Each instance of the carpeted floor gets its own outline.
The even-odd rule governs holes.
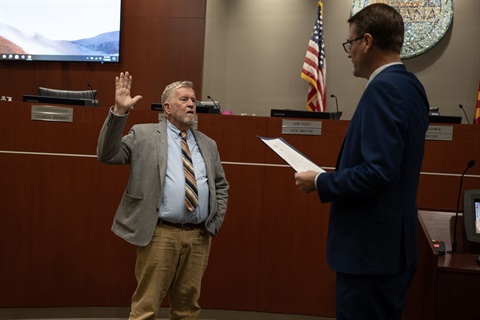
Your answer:
[[[47,320],[124,320],[128,319],[129,308],[22,308],[20,309],[0,308],[0,319],[28,320],[38,319]],[[223,310],[202,310],[201,320],[335,320],[332,318],[326,318],[309,316],[282,314],[239,311]],[[163,308],[160,312],[160,316],[159,320],[168,320],[168,310]]]

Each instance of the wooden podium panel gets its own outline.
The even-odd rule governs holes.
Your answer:
[[[480,312],[480,306],[478,302],[478,289],[480,285],[480,265],[475,258],[480,252],[476,246],[475,253],[465,252],[463,248],[471,248],[475,246],[461,246],[460,244],[467,240],[461,240],[464,236],[463,225],[460,220],[457,225],[458,245],[456,254],[447,253],[443,255],[438,255],[430,240],[435,239],[445,241],[447,251],[451,250],[450,226],[451,218],[456,213],[421,211],[419,215],[420,226],[419,230],[420,258],[418,269],[414,277],[409,293],[404,318],[411,320],[434,319],[439,320],[462,319],[477,319]]]
[[[436,299],[434,307],[434,319],[444,320],[451,319],[469,319],[473,320],[478,319],[480,312],[480,305],[478,302],[480,283],[480,267],[476,261],[476,254],[459,254],[457,255],[449,255],[444,257],[440,257],[437,272],[437,276]]]

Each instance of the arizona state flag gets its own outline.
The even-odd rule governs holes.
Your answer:
[[[480,82],[479,80],[479,85],[478,89],[477,100],[476,104],[474,120],[474,124],[480,124]]]

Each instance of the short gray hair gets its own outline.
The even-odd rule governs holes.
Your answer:
[[[193,89],[193,83],[190,81],[177,81],[168,85],[163,92],[161,97],[161,101],[162,105],[169,100],[175,90],[182,88],[188,88]]]

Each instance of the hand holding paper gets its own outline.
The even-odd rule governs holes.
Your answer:
[[[281,157],[284,160],[297,172],[305,172],[311,170],[317,172],[325,172],[325,171],[303,155],[289,144],[282,138],[273,138],[257,137],[262,141]]]
[[[306,193],[312,192],[316,190],[315,179],[319,172],[311,171],[312,170],[305,172],[299,172],[295,173],[295,185],[299,187],[300,190]]]
[[[308,193],[316,190],[315,179],[318,173],[323,173],[325,171],[307,158],[289,144],[282,138],[271,138],[257,137],[274,151],[296,171],[295,176],[295,183],[303,192]]]

